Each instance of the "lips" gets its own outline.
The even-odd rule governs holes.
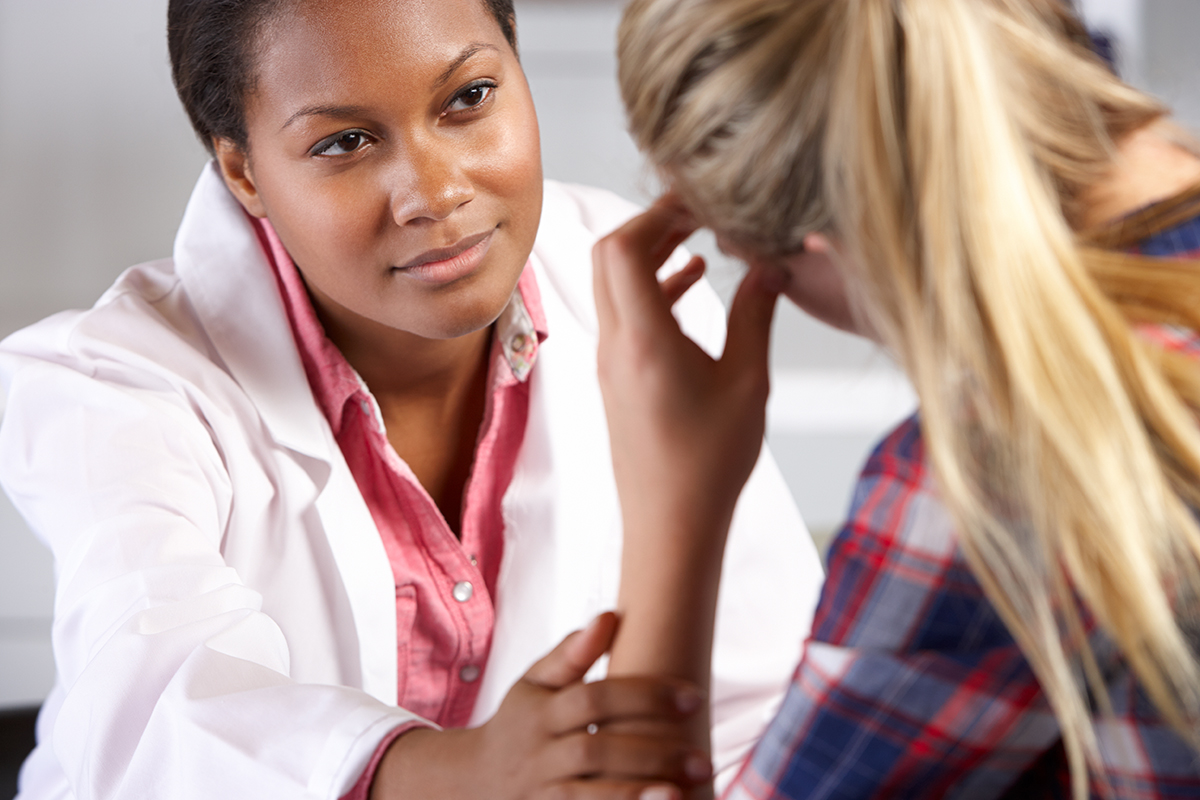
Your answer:
[[[393,268],[399,274],[427,283],[449,283],[472,273],[476,270],[489,249],[495,230],[491,230],[465,237],[450,247],[429,250],[412,259],[401,266]]]

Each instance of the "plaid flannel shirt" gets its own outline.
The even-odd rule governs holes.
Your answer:
[[[869,458],[857,484],[848,520],[831,546],[826,578],[809,641],[781,709],[725,797],[735,800],[892,797],[917,798],[1070,797],[1070,783],[1058,726],[1031,668],[968,567],[959,548],[953,521],[940,501],[925,455],[919,419],[913,416],[884,439]],[[1200,798],[1200,758],[1163,721],[1108,641],[1099,632],[1092,636],[1113,702],[1113,716],[1094,720],[1113,798]],[[1093,238],[1098,244],[1150,255],[1200,260],[1200,189],[1137,213]],[[1200,339],[1191,331],[1155,326],[1144,333],[1166,347],[1200,355]],[[1105,797],[1105,790],[1093,777],[1091,795]]]

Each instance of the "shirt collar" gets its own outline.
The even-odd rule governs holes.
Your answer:
[[[494,334],[512,376],[518,382],[525,382],[536,360],[539,346],[548,334],[540,295],[532,268],[528,263],[523,271],[510,301],[495,323]]]

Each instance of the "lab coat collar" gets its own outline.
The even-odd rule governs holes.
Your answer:
[[[362,688],[388,705],[396,703],[396,623],[393,580],[386,555],[372,519],[312,393],[286,315],[279,287],[250,219],[225,186],[214,161],[205,168],[190,199],[174,245],[175,269],[222,363],[254,405],[268,434],[277,444],[305,457],[297,460],[319,491],[316,503],[340,575],[356,577],[345,583],[361,651]]]
[[[278,444],[326,462],[330,459],[329,436],[309,386],[286,316],[276,280],[245,210],[227,189],[214,160],[206,165],[187,205],[174,245],[175,268],[214,346],[229,371],[257,407],[270,434]]]

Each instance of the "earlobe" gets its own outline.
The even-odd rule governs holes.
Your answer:
[[[260,218],[266,217],[266,212],[257,189],[246,152],[229,139],[214,139],[215,156],[223,178],[228,188],[250,215]]]
[[[804,236],[803,241],[803,248],[806,253],[817,253],[829,256],[834,252],[834,247],[827,235],[820,233],[811,233]]]

